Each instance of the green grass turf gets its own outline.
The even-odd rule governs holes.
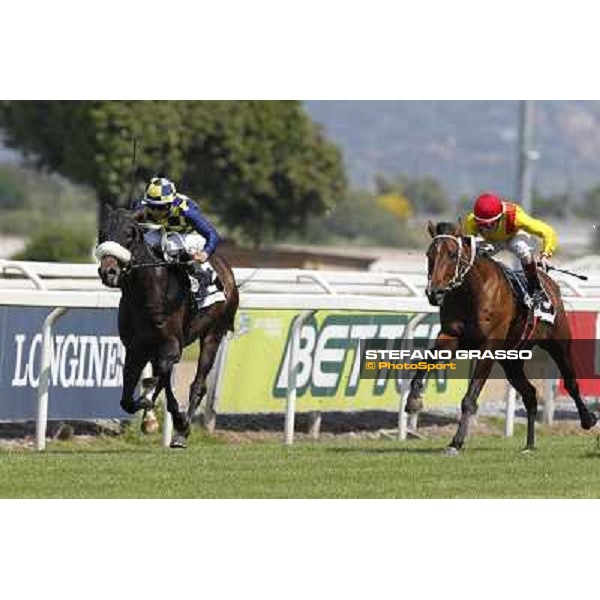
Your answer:
[[[142,440],[132,434],[119,438],[99,438],[86,445],[76,442],[51,442],[47,453],[41,454],[28,450],[0,451],[0,497],[131,498],[247,497],[270,498],[417,498],[600,497],[600,454],[596,435],[538,435],[538,451],[531,456],[520,453],[523,440],[522,430],[511,440],[491,435],[471,438],[464,454],[453,459],[442,454],[445,440],[376,441],[302,442],[288,448],[276,443],[233,444],[218,442],[196,430],[186,451],[161,449],[158,435]]]

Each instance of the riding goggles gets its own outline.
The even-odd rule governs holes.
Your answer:
[[[499,223],[499,217],[498,219],[491,221],[476,221],[477,227],[478,229],[485,230],[492,230],[496,229]]]
[[[165,202],[158,203],[154,203],[148,200],[143,200],[142,203],[148,210],[155,211],[166,211],[171,207],[171,203],[163,203]]]

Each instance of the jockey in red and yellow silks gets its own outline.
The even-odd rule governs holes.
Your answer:
[[[541,238],[542,244],[541,260],[544,265],[554,252],[557,245],[557,235],[553,228],[544,222],[530,216],[517,204],[501,200],[498,196],[486,193],[478,197],[475,202],[473,211],[467,216],[465,224],[465,234],[470,235],[476,235],[480,236],[493,247],[493,253],[505,248],[516,255],[520,261],[528,282],[528,290],[531,296],[534,308],[539,306],[545,298],[538,276],[530,235],[534,235]]]

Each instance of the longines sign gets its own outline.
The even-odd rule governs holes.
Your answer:
[[[115,312],[111,310],[77,310],[65,314],[56,324],[53,333],[51,349],[50,391],[49,418],[98,418],[125,417],[119,406],[120,394],[122,383],[122,368],[125,352],[117,333]],[[0,307],[0,419],[35,419],[37,391],[40,374],[42,346],[42,324],[50,309],[21,307]]]

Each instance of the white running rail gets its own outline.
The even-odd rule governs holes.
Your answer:
[[[317,271],[294,269],[258,269],[233,269],[240,288],[240,307],[247,309],[288,309],[301,311],[304,317],[318,310],[399,311],[415,313],[415,325],[425,314],[437,313],[438,309],[429,305],[423,293],[426,282],[426,273],[404,273],[329,271]],[[68,309],[85,308],[116,308],[121,297],[119,290],[108,290],[99,281],[96,264],[71,264],[23,262],[0,260],[0,306],[39,306],[54,309],[44,323],[43,340],[49,340],[54,322]],[[600,272],[584,283],[563,282],[568,276],[556,277],[561,283],[565,304],[569,310],[600,312]],[[37,449],[44,450],[48,403],[47,378],[42,378],[38,390]],[[293,376],[289,376],[284,442],[292,444],[296,394]],[[407,390],[403,390],[399,408],[399,436],[403,439],[406,435],[406,425],[402,411]],[[507,413],[507,431],[512,431],[514,405]],[[43,374],[49,367],[49,353],[44,353]],[[298,337],[303,318],[298,318],[294,330]],[[412,327],[407,327],[406,343],[410,343]],[[300,341],[296,338],[292,343],[292,349]],[[290,370],[295,366],[291,359]]]

